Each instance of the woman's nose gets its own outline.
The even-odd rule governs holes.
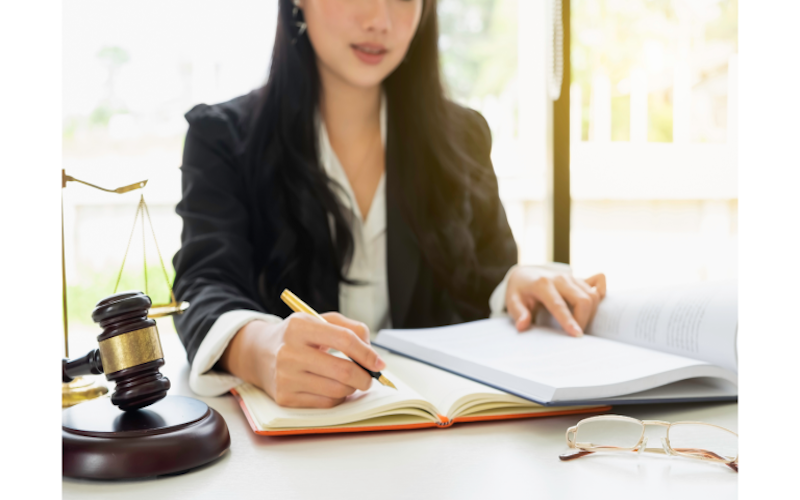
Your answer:
[[[361,15],[363,28],[368,31],[385,32],[391,28],[390,9],[388,4],[390,0],[362,0],[364,7]]]

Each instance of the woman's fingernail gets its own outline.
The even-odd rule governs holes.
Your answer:
[[[572,329],[576,336],[582,336],[583,334],[583,332],[581,328],[577,323],[578,322],[572,322]]]
[[[379,357],[378,356],[375,365],[378,371],[379,371],[385,368],[386,367],[386,363]]]

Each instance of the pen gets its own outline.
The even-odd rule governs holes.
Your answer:
[[[315,317],[323,322],[327,323],[327,321],[314,310],[290,291],[285,288],[280,297],[294,312],[303,312]],[[396,389],[395,385],[379,372],[375,372],[367,369],[354,360],[348,357],[351,361],[364,370],[383,385]]]

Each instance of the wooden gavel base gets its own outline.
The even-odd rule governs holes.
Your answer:
[[[230,438],[226,424],[220,414],[199,400],[181,396],[169,396],[141,410],[123,412],[105,398],[84,403],[62,410],[63,476],[88,479],[125,479],[151,477],[182,472],[210,462],[221,456],[230,446]]]

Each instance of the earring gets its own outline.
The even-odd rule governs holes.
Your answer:
[[[297,35],[292,39],[292,44],[296,44],[297,38],[303,35],[307,28],[307,24],[303,20],[297,21],[298,17],[299,7],[299,0],[293,0],[294,7],[292,11],[293,19],[295,19],[295,24],[299,29]]]

